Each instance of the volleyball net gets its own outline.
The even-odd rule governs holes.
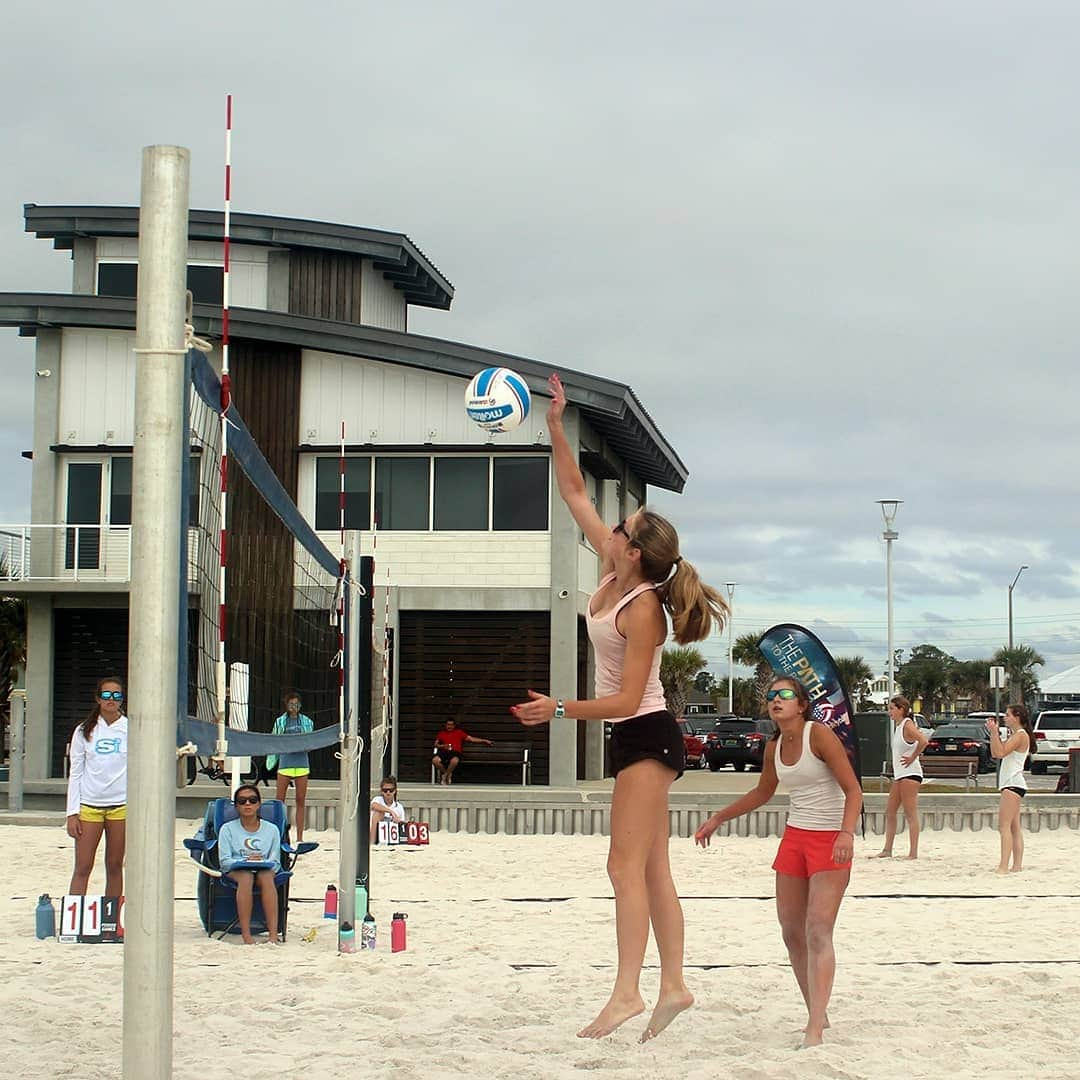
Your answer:
[[[191,452],[186,462],[184,513],[187,537],[185,568],[187,605],[181,605],[181,697],[179,741],[193,746],[200,757],[221,758],[224,738],[230,758],[308,751],[313,775],[337,776],[336,750],[347,726],[345,686],[351,579],[342,553],[332,553],[308,523],[253,439],[224,381],[202,352],[190,348],[185,361],[190,377],[188,426]],[[290,694],[301,698],[300,712],[313,722],[313,732],[273,738],[269,735]]]

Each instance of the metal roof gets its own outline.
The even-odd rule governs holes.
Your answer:
[[[270,342],[372,359],[467,378],[490,366],[508,366],[523,376],[534,393],[546,394],[551,366],[538,361],[455,342],[379,328],[254,309],[234,308],[230,309],[230,338]],[[642,480],[661,489],[681,492],[689,472],[628,385],[588,374],[559,368],[570,403],[577,407],[590,425]],[[135,330],[135,300],[79,294],[0,293],[0,326],[17,326],[21,334],[33,335],[38,329],[72,327]],[[195,304],[194,327],[200,337],[221,338],[221,309]]]
[[[230,219],[231,243],[354,254],[370,259],[385,278],[404,293],[409,304],[448,310],[455,292],[452,285],[406,234],[344,225],[267,215],[232,213]],[[138,237],[139,207],[127,206],[43,206],[24,204],[25,229],[40,238],[52,239],[56,249],[71,250],[76,238]],[[191,209],[189,213],[189,241],[222,241],[225,217],[222,211]]]

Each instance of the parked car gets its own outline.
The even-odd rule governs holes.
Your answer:
[[[692,720],[682,719],[678,723],[683,736],[687,767],[703,768],[705,764],[705,734],[703,726]]]
[[[761,770],[766,742],[776,730],[773,721],[767,718],[757,720],[746,717],[730,717],[716,722],[713,731],[708,734],[706,746],[706,760],[710,771],[718,771],[724,764],[731,764],[737,772],[745,771],[747,767],[757,770]]]
[[[934,732],[924,751],[924,755],[977,756],[979,773],[995,772],[996,762],[991,753],[989,735],[983,723],[954,722],[938,727]]]
[[[1033,724],[1036,741],[1037,753],[1032,757],[1031,770],[1033,774],[1045,774],[1049,765],[1060,765],[1068,767],[1069,749],[1080,747],[1080,710],[1042,710]]]

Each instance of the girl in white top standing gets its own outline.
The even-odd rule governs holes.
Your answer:
[[[646,1008],[638,984],[651,925],[661,959],[659,996],[640,1041],[654,1038],[694,1001],[683,976],[684,921],[669,862],[669,788],[684,770],[684,743],[680,729],[666,707],[658,672],[671,614],[673,638],[681,644],[704,639],[723,621],[728,609],[717,592],[703,583],[696,571],[680,554],[678,534],[669,521],[642,507],[611,528],[604,524],[591,500],[561,421],[567,398],[557,374],[549,380],[553,399],[547,417],[559,494],[601,561],[599,585],[587,604],[586,624],[596,659],[595,698],[587,700],[565,700],[529,691],[530,700],[510,709],[526,727],[566,718],[612,722],[611,759],[615,780],[611,809],[610,840],[607,868],[614,892],[618,960],[616,980],[608,1001],[593,1020],[577,1033],[580,1038],[603,1038]]]
[[[990,736],[992,756],[1000,760],[998,779],[1000,794],[999,814],[1000,858],[996,873],[1018,872],[1022,869],[1024,846],[1023,832],[1020,820],[1021,805],[1027,791],[1024,769],[1028,756],[1035,752],[1036,744],[1027,708],[1021,704],[1009,705],[1005,715],[1005,722],[1009,729],[1009,737],[1002,743],[996,720],[988,720],[986,726]]]
[[[124,690],[120,678],[108,677],[98,683],[94,705],[86,719],[76,730],[70,744],[70,767],[67,798],[67,832],[75,841],[75,866],[68,892],[72,895],[85,895],[102,833],[106,839],[106,896],[123,896],[123,867],[126,839],[127,755],[128,722],[123,712]]]
[[[406,811],[404,807],[398,800],[397,780],[395,776],[390,775],[383,778],[380,785],[380,794],[372,799],[370,806],[371,815],[369,831],[369,842],[378,844],[378,826],[381,821],[394,822],[402,826],[406,819]]]
[[[705,848],[719,825],[757,809],[771,799],[778,786],[790,793],[788,820],[773,867],[776,872],[777,914],[792,967],[808,1011],[803,1047],[820,1045],[828,1022],[827,1013],[835,972],[832,932],[850,875],[855,829],[862,804],[862,791],[840,739],[826,726],[811,719],[812,706],[805,689],[795,678],[777,677],[766,694],[770,718],[778,725],[778,734],[767,744],[758,786],[725,809],[713,814],[696,832],[695,841]]]
[[[908,828],[909,842],[908,860],[917,860],[920,829],[918,800],[923,774],[920,757],[929,740],[920,730],[912,718],[911,702],[905,696],[895,696],[889,702],[888,713],[892,722],[891,745],[893,780],[886,808],[886,828],[883,850],[871,858],[891,858],[897,828],[898,810],[902,806]]]

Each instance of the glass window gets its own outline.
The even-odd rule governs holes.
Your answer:
[[[345,463],[345,527],[349,529],[370,530],[370,505],[371,457],[348,457]],[[339,459],[335,457],[321,457],[316,459],[316,500],[315,529],[320,530],[337,530],[340,524],[339,503],[340,480]]]
[[[488,480],[489,460],[487,456],[435,457],[434,524],[434,530],[486,531],[488,527]]]
[[[427,530],[429,526],[429,495],[430,457],[376,457],[375,462],[375,519],[379,529],[402,530]]]
[[[109,520],[112,525],[130,525],[132,521],[132,457],[113,457],[111,461],[110,505]]]
[[[497,531],[528,531],[547,530],[549,517],[549,496],[548,487],[549,467],[548,458],[535,456],[525,457],[497,456],[493,458],[493,489],[492,528]]]
[[[98,264],[98,295],[105,296],[134,298],[137,294],[137,263],[119,263],[103,262]],[[186,285],[193,295],[194,302],[219,306],[223,303],[223,268],[212,266],[187,266]]]

